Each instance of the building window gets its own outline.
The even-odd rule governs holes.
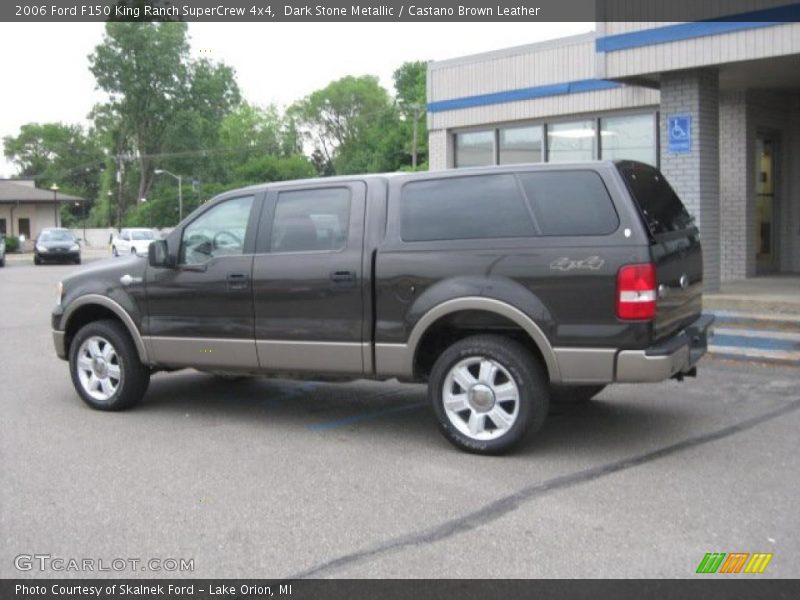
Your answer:
[[[494,147],[494,130],[489,131],[469,132],[456,134],[455,139],[455,167],[461,167],[483,166],[495,164]]]
[[[7,223],[5,218],[0,218],[0,235],[6,236],[7,232]]]
[[[601,118],[601,155],[603,159],[612,160],[634,160],[656,166],[656,132],[655,117],[651,114],[643,114]]]
[[[596,156],[596,129],[595,120],[580,121],[548,125],[548,161],[553,162],[564,162],[593,160]]]
[[[529,127],[519,127],[499,129],[499,164],[537,163],[543,161],[543,126],[531,126]]]
[[[18,233],[20,237],[24,235],[26,240],[31,240],[30,229],[30,218],[18,218]]]

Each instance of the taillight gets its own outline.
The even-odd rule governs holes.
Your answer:
[[[618,318],[624,320],[650,320],[655,317],[656,305],[656,275],[655,266],[651,263],[625,265],[619,269],[617,279],[617,295],[616,310]]]

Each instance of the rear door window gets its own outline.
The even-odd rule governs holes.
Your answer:
[[[533,224],[513,174],[498,174],[415,181],[404,185],[401,200],[401,238],[406,241],[462,240],[467,239],[523,237],[536,235]]]
[[[543,236],[579,236],[606,235],[615,231],[619,225],[619,220],[608,191],[599,175],[592,171],[571,171],[559,170],[548,172],[532,172],[520,173],[519,177],[537,223]]]
[[[617,163],[617,168],[625,181],[651,233],[655,235],[683,230],[693,226],[693,219],[677,195],[661,173],[653,167],[640,163],[627,161]]]

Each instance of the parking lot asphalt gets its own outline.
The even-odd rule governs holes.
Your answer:
[[[774,555],[762,577],[800,577],[800,511],[796,510],[800,481],[800,370],[704,359],[697,380],[646,385],[613,385],[587,406],[553,406],[546,427],[515,454],[504,457],[478,457],[457,451],[438,433],[422,386],[362,381],[341,384],[265,379],[225,381],[190,370],[154,376],[144,402],[126,413],[103,413],[86,408],[73,390],[65,363],[55,357],[48,323],[58,281],[76,266],[35,266],[17,260],[0,272],[0,577],[182,576],[223,578],[354,577],[691,577],[706,552],[766,552]],[[13,563],[20,553],[95,560],[193,558],[195,571],[170,573],[141,570],[94,572],[18,571]]]

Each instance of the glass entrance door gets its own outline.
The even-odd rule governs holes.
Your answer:
[[[756,269],[758,273],[767,273],[775,270],[776,231],[775,214],[775,196],[776,152],[777,144],[772,136],[759,135],[756,141],[756,171],[755,194],[756,217],[755,221],[756,261]]]

